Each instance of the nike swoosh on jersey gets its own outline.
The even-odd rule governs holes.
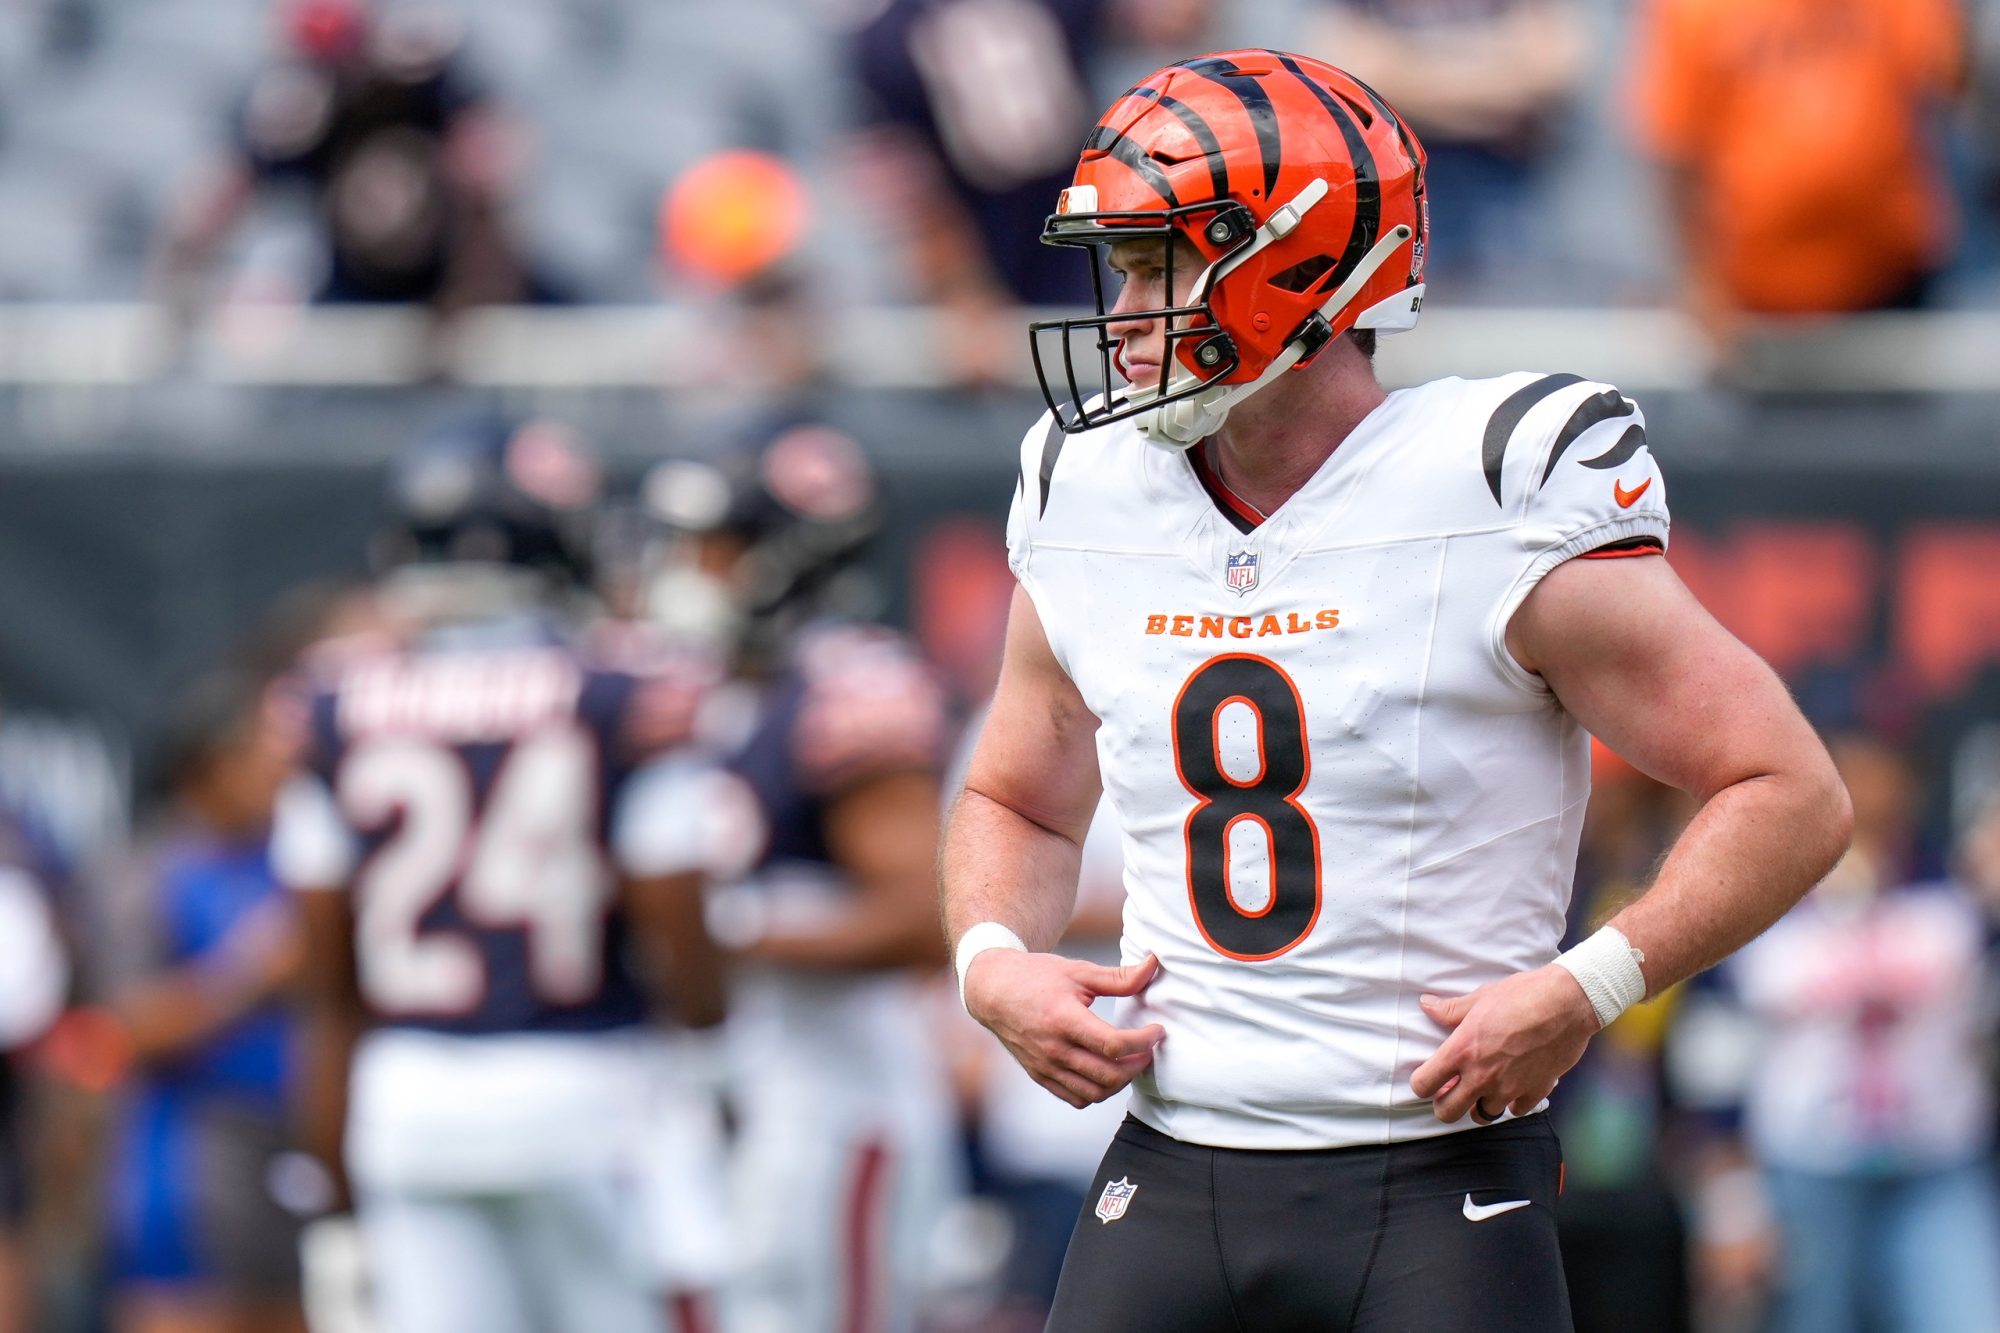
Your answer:
[[[1463,1214],[1469,1221],[1480,1222],[1511,1211],[1529,1206],[1532,1201],[1527,1199],[1516,1200],[1487,1205],[1476,1205],[1467,1192],[1463,1205]]]
[[[1650,486],[1653,478],[1648,477],[1637,487],[1629,491],[1614,479],[1614,497],[1618,505],[1623,508],[1628,508],[1638,500]]]

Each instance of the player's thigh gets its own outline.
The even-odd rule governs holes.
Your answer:
[[[382,1333],[529,1333],[522,1290],[496,1201],[472,1197],[409,1193],[371,1193],[362,1199],[359,1218]]]
[[[900,1116],[893,1137],[884,1144],[891,1155],[879,1205],[885,1212],[881,1233],[884,1241],[883,1265],[891,1290],[889,1301],[898,1307],[921,1301],[935,1280],[937,1236],[967,1189],[958,1127],[953,1112],[942,1106],[918,1115]]]
[[[1415,1328],[1465,1327],[1488,1333],[1548,1333],[1573,1327],[1557,1234],[1556,1211],[1561,1169],[1560,1149],[1545,1114],[1393,1147],[1383,1183],[1380,1236],[1366,1272],[1352,1333],[1378,1333]]]
[[[1237,1328],[1216,1234],[1211,1150],[1177,1142],[1128,1117],[1107,1151],[1075,1224],[1047,1327],[1053,1333],[1177,1333],[1200,1333]]]
[[[735,1234],[740,1242],[738,1260],[723,1295],[727,1326],[742,1333],[786,1333],[790,1330],[837,1326],[860,1278],[874,1271],[867,1255],[856,1250],[878,1234],[876,1223],[896,1164],[879,1136],[849,1117],[830,1110],[807,1123],[799,1117],[756,1116],[749,1121],[733,1162],[730,1195]]]
[[[641,1230],[643,1215],[635,1192],[608,1175],[558,1183],[519,1196],[509,1208],[508,1242],[533,1308],[540,1313],[543,1328],[590,1333],[661,1333],[665,1304],[649,1271]]]
[[[714,1096],[705,1089],[666,1088],[648,1114],[648,1126],[639,1149],[635,1172],[643,1214],[642,1233],[650,1264],[661,1288],[672,1293],[715,1292],[736,1262],[738,1251],[727,1180],[733,1150]]]

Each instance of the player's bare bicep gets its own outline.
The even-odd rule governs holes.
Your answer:
[[[1043,826],[1080,840],[1095,808],[1100,787],[1094,742],[1098,721],[1052,651],[1031,598],[1017,586],[1010,611],[1006,650],[994,699],[967,774],[966,788],[1004,805]]]
[[[1604,561],[1572,560],[1554,569],[1528,597],[1509,626],[1508,643],[1518,660],[1541,674],[1573,717],[1620,755],[1660,780],[1703,796],[1735,782],[1813,762],[1824,752],[1777,677],[1766,664],[1711,617],[1661,558]]]

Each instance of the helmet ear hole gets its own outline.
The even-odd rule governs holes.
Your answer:
[[[1321,254],[1301,261],[1271,278],[1269,283],[1284,290],[1302,294],[1321,284],[1330,275],[1336,264],[1334,256]]]

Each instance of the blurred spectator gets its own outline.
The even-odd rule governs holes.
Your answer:
[[[1529,216],[1530,196],[1554,143],[1559,121],[1584,72],[1587,43],[1582,14],[1574,0],[1330,0],[1310,18],[1303,39],[1305,49],[1363,77],[1406,118],[1428,151],[1426,193],[1445,205],[1432,213],[1431,283],[1487,287],[1530,258],[1539,233]]]
[[[1989,795],[1979,815],[1970,823],[1959,850],[1959,871],[1968,886],[1981,900],[1990,916],[2000,917],[2000,791]]]
[[[112,1326],[121,1333],[274,1333],[303,1327],[298,1307],[297,1222],[273,1194],[299,1160],[287,1156],[288,1024],[278,1005],[300,961],[292,917],[269,864],[268,835],[276,792],[287,770],[285,746],[267,723],[260,691],[243,679],[219,675],[199,683],[182,704],[167,745],[165,808],[102,883],[111,938],[104,952],[109,1034],[134,1066],[110,1149],[108,1240],[115,1294]]]
[[[2000,1206],[1993,1174],[1993,1091],[1982,1063],[1985,930],[1977,901],[1955,882],[1909,884],[1917,801],[1916,782],[1904,756],[1878,741],[1850,735],[1831,747],[1854,801],[1854,847],[1825,883],[1730,964],[1741,999],[1762,1032],[1745,1099],[1745,1140],[1763,1171],[1780,1240],[1774,1324],[1783,1333],[1839,1333],[1877,1326],[1935,1331],[2000,1329]]]
[[[732,149],[712,154],[680,174],[663,194],[659,214],[659,252],[669,274],[686,281],[707,335],[688,351],[698,365],[690,379],[701,387],[677,395],[676,408],[688,416],[692,436],[721,440],[771,439],[789,427],[825,419],[836,382],[834,367],[848,352],[828,333],[835,323],[808,251],[817,221],[805,181],[790,161],[759,150]]]
[[[550,292],[508,233],[503,209],[519,175],[522,143],[465,69],[458,20],[431,6],[406,5],[377,15],[364,0],[289,0],[279,14],[285,49],[253,82],[239,112],[233,145],[225,160],[201,175],[170,215],[156,276],[163,295],[185,310],[197,304],[210,258],[262,195],[291,185],[311,191],[324,243],[324,265],[312,296],[322,302],[415,302],[446,313],[472,305],[548,299]]]
[[[1633,81],[1638,140],[1664,166],[1670,209],[1690,279],[1685,285],[1696,315],[1727,343],[1741,314],[1808,315],[1921,305],[1951,249],[1953,222],[1933,117],[1960,90],[1966,54],[1958,0],[1651,0],[1635,35]]]
[[[946,359],[970,379],[989,378],[1021,340],[1013,305],[1078,305],[1090,300],[1089,273],[1039,243],[1043,223],[1069,179],[1092,121],[1093,96],[1086,81],[1100,46],[1109,38],[1176,45],[1196,40],[1207,20],[1207,4],[1189,0],[891,0],[851,38],[855,72],[867,100],[863,129],[856,142],[857,191],[897,233],[912,295],[956,314]]]

